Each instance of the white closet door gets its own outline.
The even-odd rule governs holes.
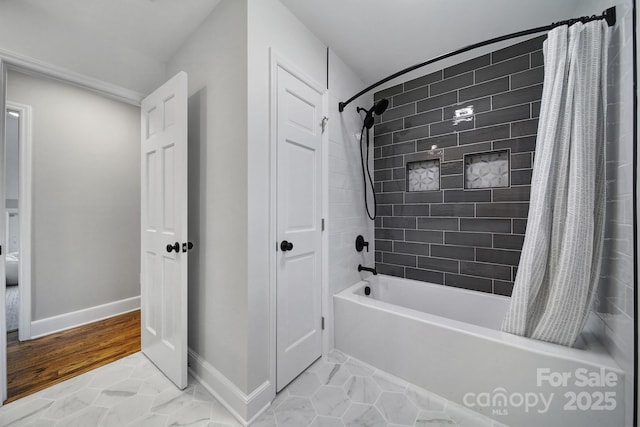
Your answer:
[[[277,234],[278,238],[277,275],[277,386],[278,392],[322,354],[321,307],[321,204],[322,94],[283,68],[277,67]]]

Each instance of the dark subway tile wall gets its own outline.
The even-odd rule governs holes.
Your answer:
[[[451,77],[460,74],[490,65],[491,63],[490,55],[488,54],[483,56],[472,59],[461,63],[447,68],[443,70],[445,78]]]
[[[442,80],[442,70],[438,71],[404,83],[404,89],[399,91],[398,94],[404,90],[410,90],[421,86],[425,86],[431,83]],[[379,98],[386,97],[377,92],[376,96],[381,96]]]
[[[378,271],[385,274],[503,295],[510,295],[523,243],[529,204],[531,179],[544,72],[542,50],[543,37],[539,37],[449,67],[386,89],[375,94],[374,99],[388,98],[391,104],[382,117],[377,117],[374,129],[374,185],[380,192],[377,197],[378,218],[375,227],[375,258]],[[489,189],[464,189],[464,155],[485,152],[510,150],[510,187]],[[432,145],[437,145],[440,153],[440,191],[407,192],[406,164],[435,157],[430,152]],[[471,121],[453,122],[455,110],[474,105],[474,115]]]

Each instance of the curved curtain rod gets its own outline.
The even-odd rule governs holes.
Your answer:
[[[395,73],[373,84],[359,92],[344,102],[339,102],[339,111],[343,112],[345,107],[355,99],[375,88],[387,82],[412,71],[430,64],[477,48],[519,37],[547,31],[559,26],[566,25],[570,26],[578,22],[586,23],[591,21],[604,19],[610,27],[616,23],[616,12],[615,7],[611,7],[603,12],[603,14],[599,16],[594,15],[581,17],[558,22],[545,26],[517,32],[476,43],[431,59],[427,61],[411,66]]]

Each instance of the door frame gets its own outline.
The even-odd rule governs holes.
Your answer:
[[[6,363],[7,355],[6,326],[6,290],[0,293],[0,332],[5,332],[0,334],[0,407],[7,398],[7,367]],[[6,86],[7,64],[0,56],[0,111],[2,111],[2,117],[0,120],[0,164],[4,165],[4,157],[6,142],[6,134],[5,130],[6,120]],[[4,172],[0,177],[0,212],[5,213],[6,209],[4,182]],[[0,284],[6,288],[5,254],[3,252],[0,256]],[[0,245],[6,247],[5,226],[0,231]]]
[[[144,96],[137,92],[61,67],[3,49],[0,49],[0,111],[6,112],[6,77],[8,71],[17,71],[28,75],[53,79],[85,89],[119,101],[139,107]],[[6,333],[0,333],[0,408],[7,397],[7,364],[6,356],[7,350]],[[0,331],[6,331],[6,321],[5,292],[0,292]],[[0,121],[0,159],[4,165],[5,130],[5,112]],[[4,187],[3,184],[0,188],[0,212],[5,212]],[[0,232],[0,245],[6,248],[6,236],[4,236],[4,226]],[[4,273],[4,253],[0,257],[0,273]],[[6,276],[2,275],[5,279],[1,279],[2,283],[6,286]],[[0,177],[0,184],[5,180]]]
[[[20,299],[19,308],[19,327],[18,332],[20,341],[31,339],[31,271],[32,195],[32,106],[6,100],[5,111],[12,110],[20,113],[19,126],[19,196],[18,209],[20,233],[19,242],[20,251],[19,260],[19,281],[18,286]]]
[[[277,267],[277,252],[276,247],[278,239],[277,232],[277,93],[278,86],[277,79],[279,67],[283,69],[302,81],[322,96],[322,115],[327,117],[328,101],[328,89],[309,76],[292,62],[285,58],[274,49],[270,47],[270,112],[269,123],[270,127],[269,146],[269,245],[268,251],[269,255],[269,377],[275,396],[276,384],[277,346]],[[321,314],[326,320],[330,307],[327,303],[328,297],[326,258],[325,253],[326,231],[323,229],[321,237],[321,266],[320,270],[321,278]],[[324,219],[326,217],[326,156],[328,137],[328,132],[323,132],[322,136],[321,171],[321,211]],[[328,336],[327,329],[322,329],[322,354],[325,355],[329,350]]]

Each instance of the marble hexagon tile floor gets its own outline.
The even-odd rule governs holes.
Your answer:
[[[184,390],[178,390],[142,353],[137,353],[8,404],[0,408],[0,426],[57,427],[116,427],[127,426],[144,427],[181,426],[236,427],[240,425],[229,412],[198,383],[190,377],[188,387]]]
[[[0,408],[0,425],[38,427],[53,426],[104,427],[117,426],[153,427],[168,426],[201,426],[210,427],[241,426],[230,413],[196,381],[190,377],[189,387],[180,391],[139,352],[125,358],[46,389]],[[269,409],[253,423],[251,427],[388,427],[405,426],[428,427],[497,427],[502,425],[338,352],[334,351],[310,367],[278,395]]]
[[[425,427],[507,427],[502,424],[424,390],[334,350],[327,356],[320,359],[283,390],[276,398],[269,409],[253,423],[252,427],[397,427],[404,426]]]

